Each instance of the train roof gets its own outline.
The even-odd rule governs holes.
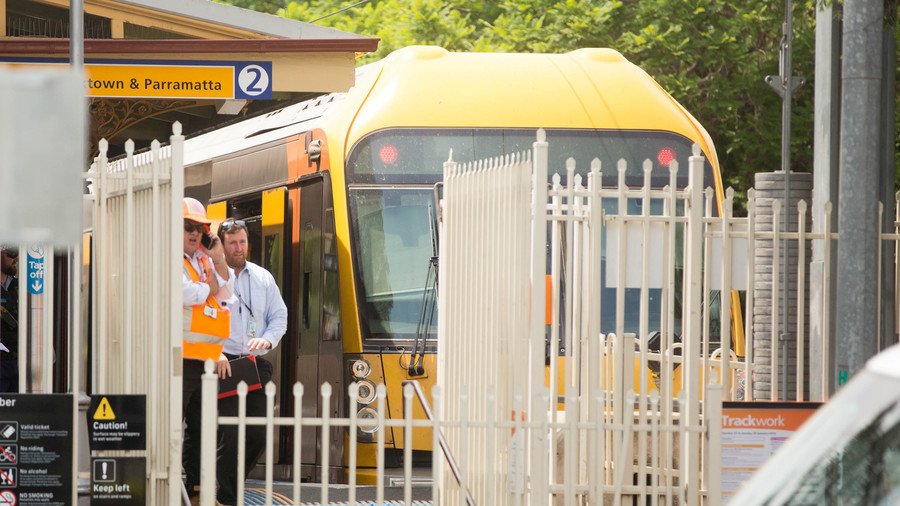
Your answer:
[[[345,93],[332,93],[286,107],[272,112],[257,116],[190,138],[185,141],[184,162],[185,167],[241,151],[245,149],[281,139],[304,132],[310,128],[310,123],[318,119],[329,106],[345,97]]]
[[[351,125],[346,134],[347,148],[370,132],[391,127],[465,126],[470,127],[585,128],[671,131],[702,142],[704,148],[713,148],[703,127],[645,72],[613,49],[587,48],[561,54],[487,53],[451,52],[432,46],[412,46],[394,52],[375,64],[350,93],[345,117],[338,124]]]
[[[714,160],[715,155],[711,140],[703,127],[645,72],[612,49],[588,48],[561,54],[481,53],[450,52],[434,46],[412,46],[395,51],[382,60],[359,68],[355,86],[348,92],[327,95],[240,122],[188,140],[185,149],[185,166],[191,165],[304,132],[320,117],[329,136],[331,152],[344,153],[357,141],[373,131],[396,127],[459,127],[586,128],[671,131],[697,141]]]

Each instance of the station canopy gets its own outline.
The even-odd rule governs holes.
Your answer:
[[[168,139],[173,121],[181,121],[186,135],[196,134],[248,116],[258,114],[325,93],[347,91],[354,83],[356,56],[376,50],[379,40],[205,0],[84,0],[84,44],[86,92],[90,102],[90,141],[93,148],[102,137],[108,139],[112,156],[123,151],[124,142],[131,137],[139,149],[146,147],[152,139]],[[52,65],[61,68],[69,63],[69,0],[0,0],[0,21],[4,35],[0,40],[0,66],[25,69]]]

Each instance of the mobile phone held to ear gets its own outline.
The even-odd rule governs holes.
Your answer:
[[[214,241],[215,237],[210,233],[202,233],[200,238],[201,244],[204,248],[209,249],[212,245]]]

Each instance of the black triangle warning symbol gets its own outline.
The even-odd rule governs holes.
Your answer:
[[[116,416],[107,398],[103,397],[100,402],[93,416],[93,420],[115,420]]]

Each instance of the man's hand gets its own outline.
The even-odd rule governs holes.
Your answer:
[[[216,364],[216,371],[221,380],[231,376],[232,374],[230,363],[227,358],[224,354],[220,354],[220,356]]]
[[[224,249],[222,244],[217,235],[211,234],[210,236],[212,241],[209,248],[205,248],[207,253],[217,264],[219,260],[224,260]]]
[[[206,249],[206,252],[213,261],[215,270],[222,278],[227,280],[228,276],[228,268],[225,257],[224,250],[222,243],[217,236],[213,235],[210,247]],[[218,289],[218,285],[215,290],[210,293],[217,293]]]
[[[248,341],[248,351],[254,351],[262,349],[265,350],[270,349],[272,343],[262,338],[253,338]]]

